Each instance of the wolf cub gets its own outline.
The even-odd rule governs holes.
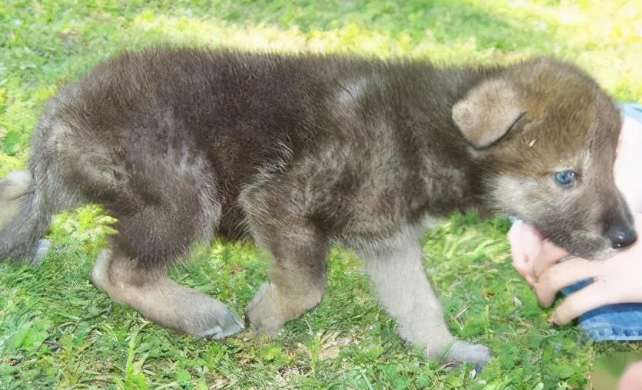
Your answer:
[[[35,131],[28,172],[14,173],[0,183],[0,259],[33,260],[53,214],[86,203],[98,203],[119,221],[109,246],[98,258],[91,277],[95,285],[117,301],[129,305],[154,322],[198,337],[223,338],[243,330],[243,322],[219,300],[175,283],[166,276],[167,269],[196,242],[209,242],[213,237],[250,238],[273,254],[270,280],[261,287],[247,309],[247,319],[261,332],[274,335],[284,324],[319,304],[325,292],[327,249],[333,244],[345,245],[360,254],[383,307],[397,321],[400,337],[425,349],[428,356],[483,366],[491,357],[487,347],[456,339],[445,325],[441,306],[422,267],[421,233],[454,211],[477,210],[485,214],[511,214],[536,226],[548,238],[577,255],[597,257],[636,241],[630,212],[614,184],[612,171],[621,117],[611,100],[590,77],[573,65],[541,57],[507,66],[479,67],[437,67],[426,61],[376,60],[345,56],[257,54],[189,49],[154,49],[121,55],[98,66],[79,81],[66,86],[47,105]]]

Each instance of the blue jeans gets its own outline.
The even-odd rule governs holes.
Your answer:
[[[606,306],[593,310],[582,315],[579,319],[579,326],[589,337],[596,341],[642,341],[642,303],[607,305]],[[621,107],[623,114],[642,122],[642,105],[638,104],[622,104]],[[591,283],[591,280],[585,280],[562,290],[563,295],[569,295]]]

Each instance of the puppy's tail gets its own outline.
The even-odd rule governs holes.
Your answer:
[[[44,207],[43,198],[35,186],[30,173],[26,171],[11,172],[4,180],[0,181],[0,260],[22,260],[30,262],[35,262],[39,239],[47,232],[51,216]]]
[[[48,230],[53,213],[61,209],[62,204],[52,199],[51,189],[47,187],[48,177],[41,181],[34,180],[31,173],[27,171],[11,172],[7,177],[0,181],[0,262],[9,260],[36,263],[40,261],[48,248],[48,242],[40,240]]]

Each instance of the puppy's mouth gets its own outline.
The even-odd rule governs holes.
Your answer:
[[[529,221],[522,221],[529,225],[542,240],[546,240],[563,249],[570,254],[563,259],[574,257],[578,257],[590,260],[604,260],[616,254],[619,250],[611,248],[608,239],[596,234],[586,231],[579,230],[571,232],[560,232],[548,231],[537,226],[537,224]],[[514,222],[520,219],[510,217],[510,219]]]

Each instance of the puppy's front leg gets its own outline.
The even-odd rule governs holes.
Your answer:
[[[449,361],[473,363],[479,369],[485,365],[490,358],[490,350],[482,345],[468,343],[457,339],[450,332],[444,320],[441,305],[427,279],[422,264],[422,253],[420,243],[412,238],[400,244],[367,256],[366,261],[366,269],[375,286],[379,299],[387,311],[398,322],[398,332],[403,339],[425,349],[429,357],[438,359],[444,357]]]

